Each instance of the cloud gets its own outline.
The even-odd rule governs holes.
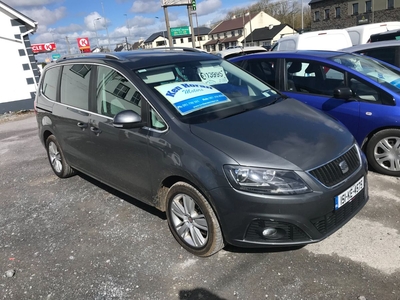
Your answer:
[[[27,10],[22,10],[20,11],[31,19],[35,21],[37,21],[39,26],[45,26],[56,23],[59,20],[66,16],[66,7],[60,7],[52,11],[44,7],[40,7],[42,8],[35,8]]]
[[[131,12],[136,13],[153,13],[159,11],[161,8],[161,2],[159,1],[151,0],[153,1],[135,0],[130,10]]]
[[[196,11],[196,12],[199,16],[206,15],[213,13],[222,6],[222,1],[220,0],[206,0],[197,4]]]
[[[3,2],[12,7],[27,7],[42,6],[54,3],[62,2],[62,0],[3,0]]]

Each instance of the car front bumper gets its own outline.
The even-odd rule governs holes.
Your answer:
[[[320,241],[327,237],[340,228],[359,212],[369,199],[367,175],[363,167],[347,181],[332,189],[325,189],[302,195],[288,195],[266,196],[244,193],[231,188],[221,188],[210,191],[211,196],[216,202],[217,212],[226,242],[235,246],[246,247],[289,246],[303,245]],[[335,198],[356,183],[362,177],[364,177],[364,187],[352,200],[335,210]]]

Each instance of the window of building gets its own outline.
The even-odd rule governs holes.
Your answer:
[[[189,44],[190,43],[192,42],[192,38],[190,36],[188,39]]]
[[[324,18],[325,20],[329,20],[330,9],[325,9],[325,14]]]
[[[224,32],[224,37],[227,38],[227,32]]]
[[[320,12],[319,11],[315,11],[314,14],[314,22],[320,21]]]
[[[175,46],[176,43],[176,39],[173,39],[173,43]]]
[[[367,13],[372,12],[372,1],[370,0],[365,2],[366,7],[366,11]]]
[[[184,44],[184,39],[182,37],[180,40],[181,45],[183,42]]]
[[[336,7],[335,10],[335,16],[336,18],[340,18],[341,14],[341,12],[340,7]]]
[[[63,67],[61,81],[61,87],[60,102],[81,109],[88,110],[89,106],[89,85],[92,66],[84,64],[77,64],[69,66],[68,65]]]
[[[242,29],[238,29],[238,35],[241,36],[243,32],[243,30]]]
[[[352,14],[354,15],[358,15],[358,11],[359,13],[358,8],[358,3],[353,3],[352,6]]]
[[[231,36],[235,36],[235,31],[231,31]]]
[[[388,0],[387,4],[388,2],[387,6],[389,6],[386,8],[391,9],[395,8],[394,7],[394,0]]]

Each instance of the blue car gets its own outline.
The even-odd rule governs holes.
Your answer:
[[[366,154],[371,168],[380,173],[395,176],[400,176],[400,69],[372,58],[351,53],[327,51],[298,51],[290,52],[283,51],[277,52],[260,53],[233,58],[230,61],[238,65],[282,92],[288,96],[299,100],[320,110],[342,122],[354,136]]]

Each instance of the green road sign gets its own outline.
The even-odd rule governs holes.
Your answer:
[[[52,58],[53,62],[54,60],[58,60],[61,56],[60,54],[52,54]]]
[[[190,27],[188,26],[184,26],[182,27],[170,28],[170,32],[172,37],[182,36],[185,35],[189,35],[191,34]]]

